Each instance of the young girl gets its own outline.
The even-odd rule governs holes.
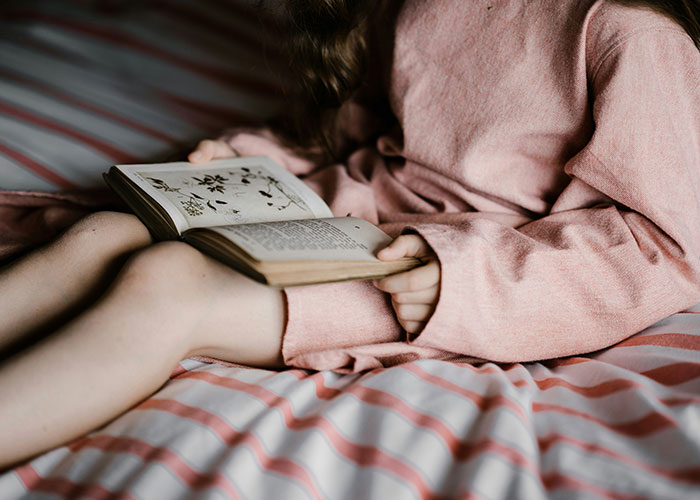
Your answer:
[[[155,243],[136,217],[119,213],[97,213],[77,223],[56,241],[0,271],[0,349],[41,330],[53,333],[0,365],[0,467],[7,466],[96,428],[159,389],[179,360],[196,355],[264,367],[295,366],[312,369],[363,370],[418,358],[467,356],[505,362],[534,360],[589,352],[613,344],[660,319],[700,301],[700,57],[700,7],[690,0],[637,2],[605,0],[421,0],[389,1],[290,0],[297,53],[293,66],[302,84],[296,128],[287,126],[284,133],[239,130],[220,141],[204,141],[189,157],[194,163],[232,155],[266,154],[303,178],[328,201],[336,216],[349,213],[379,223],[397,239],[378,256],[389,261],[409,254],[430,257],[428,265],[374,282],[352,282],[277,290],[259,285],[180,242]]]

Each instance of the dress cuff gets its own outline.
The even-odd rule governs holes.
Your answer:
[[[440,292],[436,306],[424,329],[417,335],[411,335],[406,341],[416,346],[440,349],[479,359],[487,358],[487,351],[482,347],[496,339],[487,339],[484,331],[471,325],[483,324],[488,318],[486,312],[478,310],[472,297],[479,291],[475,290],[473,271],[474,267],[479,265],[464,245],[465,239],[464,228],[450,225],[432,224],[415,224],[404,228],[403,232],[413,232],[423,237],[436,255],[440,264],[441,270]]]

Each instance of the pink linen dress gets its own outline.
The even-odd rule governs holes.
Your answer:
[[[287,151],[268,131],[240,131],[229,136],[230,144],[243,155],[268,155],[305,180],[340,217],[349,213],[377,223],[393,236],[408,228],[424,236],[441,263],[441,292],[434,312],[420,335],[407,337],[396,321],[388,296],[365,281],[287,288],[288,321],[282,347],[286,364],[304,368],[360,371],[425,357],[448,359],[463,356],[506,362],[537,360],[589,352],[614,344],[659,320],[700,301],[700,52],[680,26],[653,10],[623,6],[608,0],[405,0],[394,16],[393,41],[374,54],[397,126],[383,132],[375,142],[356,148],[342,165],[315,165]],[[359,142],[371,135],[371,111],[356,102],[342,108],[341,130]]]

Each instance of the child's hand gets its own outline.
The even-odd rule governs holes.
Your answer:
[[[378,252],[377,257],[381,260],[387,261],[394,260],[407,256],[413,256],[421,258],[427,258],[428,262],[422,266],[378,280],[374,281],[375,287],[392,295],[392,304],[399,322],[406,332],[413,334],[421,331],[434,310],[439,295],[441,275],[440,264],[429,246],[421,236],[410,234],[399,236],[388,246]]]
[[[221,140],[202,140],[198,145],[193,152],[188,155],[188,160],[192,163],[204,163],[215,159],[233,157],[238,156],[238,153],[225,142]]]

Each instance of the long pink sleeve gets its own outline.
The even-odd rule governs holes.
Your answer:
[[[654,322],[700,301],[700,83],[700,54],[685,33],[672,28],[641,31],[623,39],[599,57],[590,74],[595,128],[591,141],[564,166],[571,180],[555,201],[548,215],[516,229],[478,218],[460,225],[424,224],[412,225],[437,252],[442,266],[442,289],[435,313],[414,344],[500,361],[524,361],[593,351],[620,341]]]

